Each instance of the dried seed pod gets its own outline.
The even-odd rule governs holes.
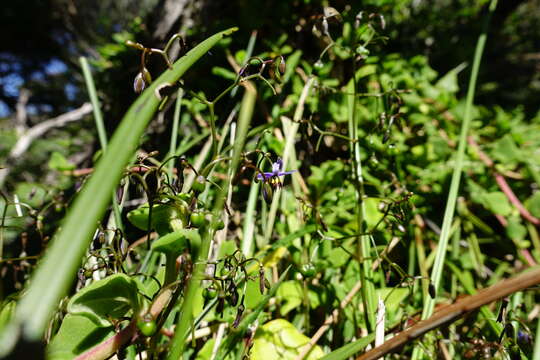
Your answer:
[[[278,69],[281,75],[284,75],[286,71],[286,63],[284,57],[280,55],[279,57],[280,61],[278,67]]]
[[[507,338],[513,339],[515,334],[514,328],[512,324],[512,323],[509,322],[505,325],[504,330],[505,335],[506,333]]]
[[[153,199],[157,195],[159,186],[159,180],[157,171],[151,171],[149,172],[148,172],[145,178],[148,194],[147,194],[149,198]]]
[[[239,296],[236,286],[233,283],[233,286],[229,287],[229,289],[230,293],[228,298],[227,299],[229,303],[231,306],[235,306],[238,304]]]
[[[266,203],[270,205],[272,203],[273,195],[273,191],[272,187],[270,183],[266,181],[264,181],[262,185],[262,189],[263,199],[264,199]]]
[[[259,289],[261,294],[264,294],[265,282],[265,275],[264,268],[265,267],[261,266],[259,268]]]
[[[503,298],[497,319],[497,323],[498,322],[502,323],[504,319],[506,316],[506,310],[509,303],[509,299],[510,298],[507,297]]]
[[[431,298],[434,299],[436,296],[436,291],[435,287],[431,282],[428,287],[428,292]]]
[[[240,304],[237,310],[236,318],[235,319],[232,326],[233,326],[233,328],[239,327],[238,326],[242,318],[243,313],[245,309],[244,305],[242,304]]]
[[[334,8],[329,6],[325,6],[323,10],[324,18],[328,19],[331,18],[335,17],[337,19],[335,20],[341,21],[341,14]]]
[[[218,302],[216,306],[216,313],[223,317],[223,313],[225,302],[225,296],[221,291],[218,296]]]

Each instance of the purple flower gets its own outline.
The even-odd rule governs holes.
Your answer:
[[[283,165],[282,159],[278,157],[277,161],[272,164],[272,171],[270,172],[264,172],[263,174],[259,173],[257,175],[257,179],[261,181],[264,180],[274,179],[278,179],[278,177],[291,174],[295,172],[297,170],[287,171],[282,171]]]

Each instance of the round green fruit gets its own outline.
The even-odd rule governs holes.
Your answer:
[[[217,220],[212,223],[212,228],[215,230],[222,230],[224,227],[225,226],[223,221],[221,220]]]
[[[300,269],[300,271],[304,278],[309,278],[315,276],[317,272],[315,267],[313,264],[309,263],[307,264],[303,264]]]
[[[205,190],[206,184],[206,179],[202,176],[198,176],[193,183],[192,188],[195,193],[201,193]]]
[[[198,228],[204,226],[206,220],[204,214],[200,212],[193,212],[192,214],[191,212],[190,219],[191,225]]]
[[[137,325],[140,331],[143,335],[148,337],[153,335],[156,331],[156,322],[153,320],[147,321],[140,319],[137,323]]]

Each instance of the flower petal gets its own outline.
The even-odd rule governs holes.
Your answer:
[[[275,175],[271,172],[265,172],[263,173],[258,173],[257,175],[257,179],[261,181],[269,178]]]

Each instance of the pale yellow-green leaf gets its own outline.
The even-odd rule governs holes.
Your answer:
[[[250,354],[252,360],[284,360],[295,359],[309,342],[309,338],[296,329],[291,323],[283,319],[277,319],[268,322],[259,328],[256,333],[253,346]],[[322,349],[318,346],[314,346],[305,358],[306,360],[315,360],[324,356]]]

